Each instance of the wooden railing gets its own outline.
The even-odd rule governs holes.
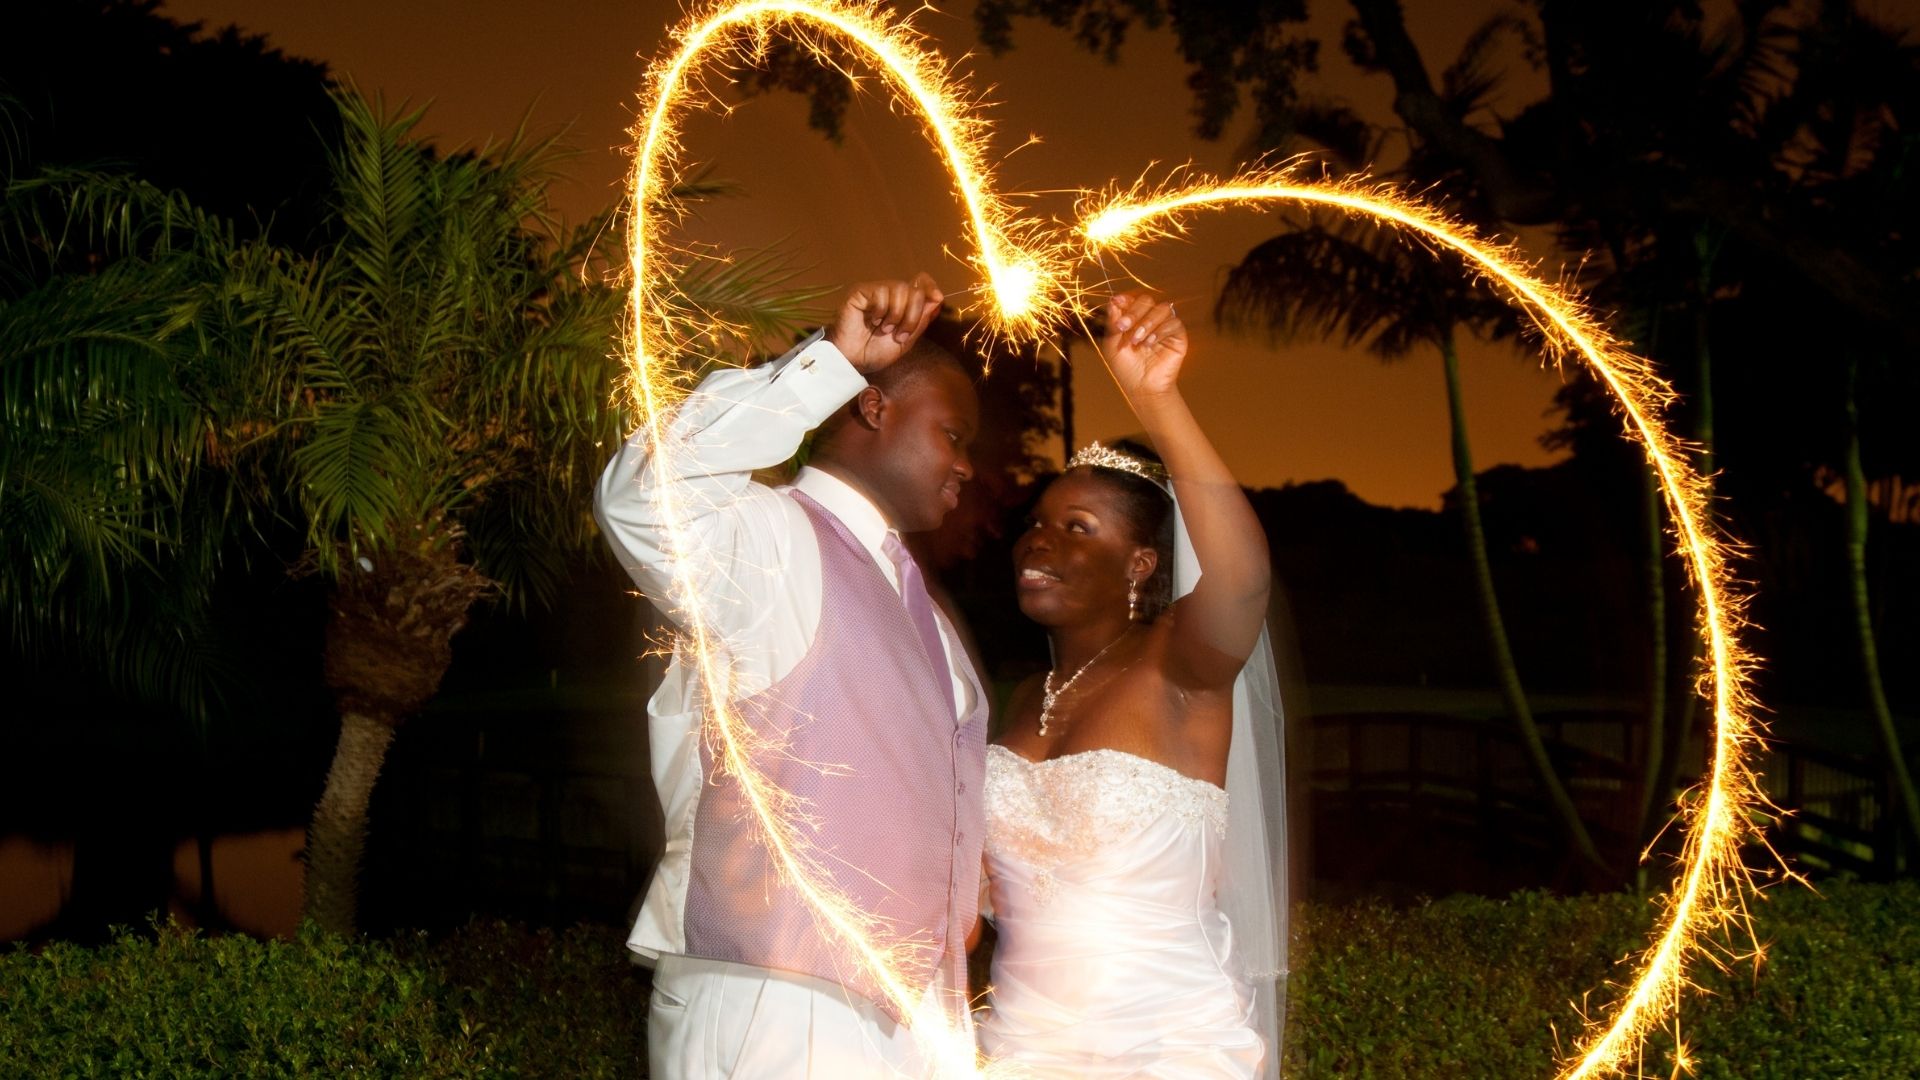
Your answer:
[[[505,913],[542,922],[623,919],[650,875],[660,845],[660,821],[634,704],[604,709],[502,710],[409,728],[396,748],[377,800],[372,854],[386,905],[400,924],[422,925],[469,910]],[[1533,885],[1592,886],[1594,882],[1542,877],[1567,849],[1516,734],[1505,719],[1482,708],[1479,715],[1425,711],[1353,711],[1309,716],[1296,743],[1315,842],[1339,845],[1315,855],[1323,873],[1436,894],[1458,890],[1496,892]],[[1885,879],[1912,872],[1911,843],[1904,838],[1883,769],[1861,758],[1779,742],[1755,762],[1771,799],[1789,814],[1769,827],[1769,840],[1803,872]],[[1629,866],[1639,844],[1632,815],[1638,803],[1637,715],[1618,708],[1556,708],[1538,715],[1551,757],[1597,843]],[[1679,785],[1691,786],[1702,757],[1696,747],[1684,763]]]
[[[1563,845],[1517,733],[1502,719],[1417,711],[1323,713],[1307,718],[1308,779],[1315,815],[1333,817],[1332,835],[1358,839],[1396,814],[1434,832],[1474,832],[1483,847],[1547,851]],[[1766,824],[1767,840],[1800,871],[1816,875],[1843,873],[1871,880],[1886,880],[1912,872],[1911,844],[1892,805],[1889,773],[1883,764],[1854,755],[1774,741],[1754,761],[1768,799],[1783,813]],[[1641,781],[1634,764],[1639,717],[1619,710],[1565,710],[1538,716],[1551,758],[1597,844],[1625,853],[1636,846],[1634,813]],[[1696,745],[1670,799],[1696,784],[1705,749]]]
[[[1846,872],[1868,880],[1890,880],[1912,870],[1911,851],[1896,809],[1889,770],[1883,763],[1809,747],[1781,743],[1772,745],[1760,765],[1767,794],[1784,813],[1769,829],[1769,841],[1806,873]]]

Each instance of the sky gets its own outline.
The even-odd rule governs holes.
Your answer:
[[[524,117],[538,133],[567,126],[566,141],[581,152],[554,196],[562,212],[576,221],[621,200],[628,135],[642,73],[684,14],[674,0],[583,0],[535,6],[516,0],[168,0],[163,10],[174,18],[259,32],[288,53],[324,61],[368,94],[432,105],[420,130],[445,148],[477,145],[512,132]],[[1391,364],[1327,343],[1303,342],[1275,348],[1227,339],[1206,318],[1220,277],[1247,249],[1274,233],[1271,220],[1254,211],[1230,211],[1198,219],[1191,235],[1127,259],[1125,271],[1183,304],[1193,337],[1183,387],[1196,413],[1242,481],[1256,487],[1337,477],[1368,502],[1435,508],[1452,481],[1444,384],[1438,355],[1418,353]],[[966,244],[957,200],[917,126],[876,93],[861,93],[838,145],[806,128],[806,102],[791,93],[756,98],[727,114],[702,113],[685,134],[686,157],[742,187],[745,197],[713,201],[685,226],[682,238],[725,252],[782,243],[810,268],[804,280],[825,286],[927,270],[951,292],[973,284],[959,254]],[[1001,187],[1043,215],[1068,217],[1078,190],[1131,181],[1154,163],[1232,172],[1244,124],[1211,143],[1192,135],[1189,92],[1171,31],[1134,31],[1114,66],[1076,47],[1066,33],[1030,19],[1017,24],[1014,51],[994,59],[977,46],[967,0],[913,18],[941,54],[958,58],[970,84],[988,92]],[[1539,445],[1561,375],[1512,347],[1463,348],[1463,383],[1476,467],[1547,464],[1557,458]],[[1390,120],[1390,85],[1351,67],[1337,44],[1347,8],[1320,0],[1311,27],[1322,41],[1322,69],[1308,91],[1344,101],[1369,117]],[[1139,429],[1096,357],[1076,350],[1076,439],[1110,438]],[[1437,74],[1493,0],[1413,1],[1409,27]],[[1496,111],[1516,113],[1540,83],[1517,63]],[[1522,239],[1550,273],[1570,256]]]

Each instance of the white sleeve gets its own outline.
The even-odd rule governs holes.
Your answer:
[[[778,586],[772,579],[786,566],[791,537],[777,494],[751,481],[753,470],[774,466],[790,458],[806,435],[868,384],[836,348],[817,333],[777,361],[755,368],[721,370],[709,376],[683,401],[669,424],[668,442],[673,452],[656,457],[644,429],[635,432],[614,456],[601,477],[595,499],[596,518],[619,560],[645,594],[667,612],[676,565],[666,522],[670,512],[681,524],[680,542],[700,558],[690,569],[696,589],[720,584],[726,596],[702,592],[710,613],[725,625],[729,608],[750,617],[755,601]]]

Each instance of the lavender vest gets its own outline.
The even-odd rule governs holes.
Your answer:
[[[973,691],[974,707],[956,722],[950,685],[937,678],[901,598],[868,552],[836,518],[800,492],[792,491],[817,536],[823,574],[823,607],[810,651],[798,666],[768,689],[737,704],[736,716],[762,736],[779,740],[787,749],[757,761],[765,778],[803,801],[813,823],[803,831],[838,890],[882,927],[879,946],[901,946],[907,985],[924,989],[943,973],[962,999],[966,988],[965,939],[976,915],[984,824],[982,796],[987,712],[985,697],[962,653],[954,649],[955,664]],[[870,999],[896,1020],[903,1018],[830,931],[820,925],[801,897],[780,881],[735,779],[717,767],[712,746],[703,740],[700,760],[707,785],[695,812],[685,919],[687,955],[791,971],[826,979]]]

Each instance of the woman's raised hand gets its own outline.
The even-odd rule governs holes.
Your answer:
[[[1122,391],[1133,404],[1174,391],[1189,343],[1186,330],[1173,305],[1141,291],[1117,294],[1108,302],[1108,329],[1102,348],[1106,363]]]

